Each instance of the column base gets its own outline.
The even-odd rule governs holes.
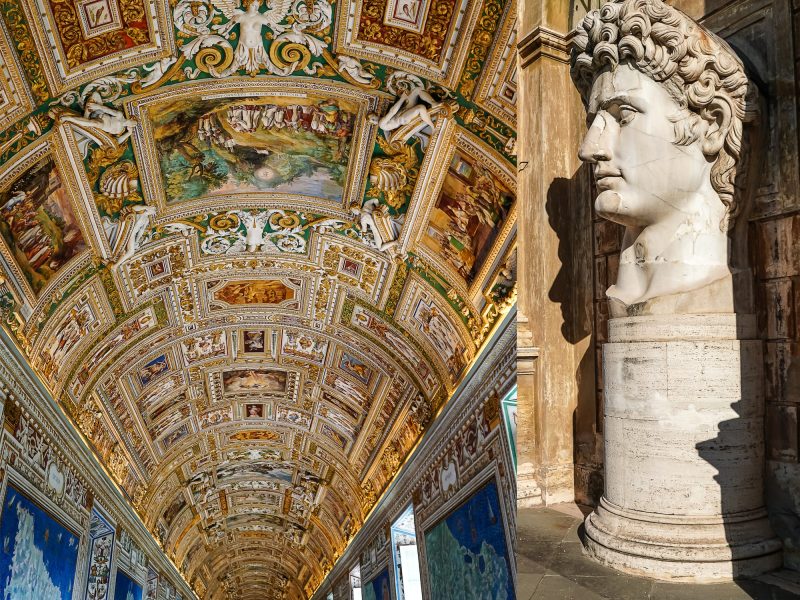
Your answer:
[[[620,571],[656,579],[702,583],[754,577],[780,567],[782,563],[782,545],[772,532],[764,509],[719,517],[701,517],[675,516],[673,520],[667,515],[629,511],[614,505],[603,498],[598,507],[585,521],[585,544],[587,553],[603,564]]]

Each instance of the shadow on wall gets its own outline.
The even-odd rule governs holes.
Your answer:
[[[594,275],[593,212],[590,168],[583,164],[570,178],[555,178],[549,187],[545,207],[549,225],[558,238],[558,256],[560,268],[548,293],[549,301],[559,304],[562,316],[561,333],[566,341],[574,345],[576,369],[575,380],[578,390],[578,404],[573,412],[572,429],[574,444],[573,453],[576,501],[584,505],[596,506],[603,491],[602,460],[602,444],[599,436],[601,411],[598,399],[596,368],[601,367],[596,362],[595,344]],[[579,346],[582,341],[586,341],[584,347]]]

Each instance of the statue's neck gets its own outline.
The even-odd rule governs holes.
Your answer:
[[[712,199],[699,195],[694,201],[685,203],[690,207],[643,228],[627,227],[623,242],[617,280],[606,292],[612,304],[628,307],[648,302],[660,297],[678,294],[689,294],[729,275],[729,242],[727,234],[720,229],[722,210],[710,210],[709,207],[723,206],[714,192]]]

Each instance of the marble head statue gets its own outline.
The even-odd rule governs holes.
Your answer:
[[[665,313],[732,312],[733,285],[729,232],[741,210],[739,186],[744,172],[743,129],[758,114],[755,86],[749,84],[743,65],[728,44],[676,9],[659,0],[613,0],[587,15],[575,34],[572,56],[572,77],[586,104],[589,128],[580,147],[579,157],[593,167],[598,194],[594,204],[598,215],[626,226],[617,281],[607,290],[612,316]]]

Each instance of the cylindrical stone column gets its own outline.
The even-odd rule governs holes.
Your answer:
[[[777,568],[781,563],[781,545],[770,529],[763,499],[764,439],[763,427],[762,342],[756,338],[755,316],[728,314],[697,314],[615,318],[609,322],[609,343],[605,344],[603,358],[605,390],[605,492],[598,509],[585,520],[587,551],[600,561],[620,570],[662,579],[706,581],[752,576]]]

